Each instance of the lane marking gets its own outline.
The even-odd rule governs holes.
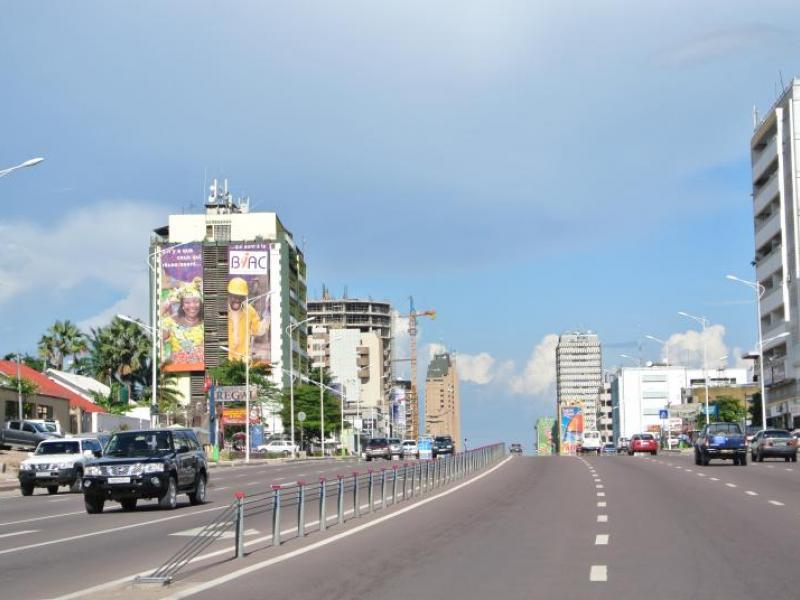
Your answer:
[[[719,481],[719,479],[714,477],[711,477],[710,480],[713,481]]]
[[[85,514],[85,510],[80,511],[50,515],[8,522],[0,523],[0,526],[7,526],[20,524],[43,520],[48,519],[57,518],[67,516],[72,516],[80,514]]]
[[[701,477],[705,477],[706,475],[702,473],[697,473],[697,476]]]
[[[20,531],[3,534],[0,534],[0,538],[4,538],[27,534],[40,532],[42,530],[23,530],[25,531]]]
[[[62,502],[65,501],[70,500],[70,498],[58,498],[54,499],[48,500],[48,503]]]
[[[767,468],[774,469],[775,467],[771,465],[766,465]]]
[[[604,501],[599,501],[601,502],[597,502],[597,507],[599,508],[603,508],[607,506],[607,503]]]
[[[725,484],[727,487],[736,488],[737,486],[737,485],[732,483],[727,483]]]
[[[596,489],[602,489],[605,487],[601,484],[597,484],[595,485]]]
[[[609,535],[607,534],[597,534],[596,537],[595,541],[595,545],[608,545],[609,541]]]
[[[600,514],[602,515],[597,515],[597,522],[599,523],[603,523],[608,522],[608,515],[604,515]]]
[[[590,582],[603,582],[607,581],[607,565],[592,565],[590,571]]]
[[[693,472],[692,469],[685,468],[684,470],[687,472]]]
[[[225,486],[221,487],[217,487],[211,488],[210,489],[218,491],[226,490],[229,489],[230,486]]]
[[[786,471],[791,472],[794,470],[791,468],[785,468]]]
[[[598,492],[596,493],[597,497],[605,497],[605,492]]]
[[[753,496],[758,496],[758,493],[754,491],[747,490],[745,493],[748,495]]]
[[[785,506],[785,504],[781,502],[773,500],[769,500],[769,503],[776,506]]]

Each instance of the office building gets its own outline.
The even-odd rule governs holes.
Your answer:
[[[597,415],[597,428],[600,433],[602,442],[605,443],[613,442],[613,410],[611,390],[611,382],[614,376],[606,375],[599,391]]]
[[[443,353],[434,356],[428,367],[425,385],[425,425],[426,433],[431,436],[446,435],[452,436],[457,449],[462,450],[460,415],[460,397],[455,354]]]
[[[764,349],[764,380],[767,398],[766,407],[769,427],[800,427],[800,373],[797,366],[800,360],[800,336],[798,332],[798,287],[800,283],[800,244],[798,240],[800,229],[800,167],[800,79],[793,79],[762,118],[755,114],[754,130],[751,140],[752,195],[755,241],[755,263],[756,279],[765,288],[759,306]],[[786,333],[790,335],[775,338]]]
[[[559,420],[559,432],[558,446],[561,453],[573,452],[584,430],[597,430],[597,411],[600,389],[602,382],[602,368],[601,347],[598,335],[590,332],[572,332],[560,335],[556,350],[557,416]]]

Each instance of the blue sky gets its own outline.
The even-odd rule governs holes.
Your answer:
[[[0,335],[2,351],[33,351],[40,333],[57,317],[95,325],[119,311],[146,314],[145,251],[149,229],[166,222],[166,215],[202,204],[205,178],[228,177],[234,193],[250,195],[256,210],[274,210],[306,247],[312,297],[326,284],[333,292],[392,299],[403,309],[411,293],[420,308],[436,308],[440,318],[423,324],[420,345],[443,344],[461,354],[463,430],[474,441],[532,441],[533,419],[553,411],[552,335],[578,327],[596,330],[607,344],[604,361],[611,368],[647,333],[666,338],[695,361],[691,322],[676,315],[678,310],[707,315],[716,325],[714,347],[732,356],[755,343],[754,309],[748,290],[723,279],[728,272],[751,278],[752,238],[748,151],[754,105],[766,111],[783,81],[796,74],[800,40],[790,25],[800,16],[796,2],[681,2],[460,2],[136,2],[18,3],[6,6],[0,28],[2,137],[0,167],[43,155],[45,163],[0,179]],[[662,348],[645,341],[643,358],[658,359]]]

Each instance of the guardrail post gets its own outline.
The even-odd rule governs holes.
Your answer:
[[[234,494],[237,501],[237,507],[235,529],[235,558],[239,559],[244,557],[244,498],[245,496],[244,492],[239,491]]]
[[[368,475],[368,486],[369,484],[368,493],[368,507],[367,512],[371,513],[373,509],[374,494],[373,489],[373,470],[369,468]]]
[[[320,477],[319,500],[319,531],[325,531],[327,526],[326,511],[326,481],[324,477]]]
[[[297,532],[298,537],[305,537],[305,481],[297,481],[298,493]]]
[[[397,465],[393,465],[392,468],[393,472],[392,501],[392,505],[396,504],[397,498],[397,489],[398,469]]]
[[[404,463],[403,468],[403,483],[402,496],[402,500],[407,500],[407,492],[408,470],[408,463]]]
[[[281,491],[281,485],[272,485],[273,493],[273,501],[272,546],[278,546],[281,544],[280,521]]]
[[[358,473],[353,471],[354,493],[354,504],[353,508],[354,512],[354,517],[360,517],[360,510],[358,482]]]
[[[344,523],[344,480],[343,475],[339,474],[337,476],[338,479],[337,502],[338,524],[340,525]]]
[[[386,508],[386,469],[382,467],[381,472],[381,501],[380,505],[381,509]]]
[[[410,496],[412,499],[415,495],[416,475],[416,465],[412,463],[411,468],[411,483],[410,481],[411,487]]]

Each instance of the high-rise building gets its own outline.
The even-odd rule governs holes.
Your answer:
[[[572,332],[560,335],[556,351],[557,413],[559,424],[559,452],[573,452],[583,430],[597,430],[597,408],[602,377],[601,345],[597,334],[590,332]]]
[[[434,355],[428,367],[425,385],[425,425],[427,434],[432,436],[445,435],[451,435],[458,450],[462,448],[460,416],[460,397],[455,355],[448,353]]]
[[[614,376],[606,376],[603,381],[599,390],[597,420],[597,426],[600,433],[602,442],[605,443],[613,442],[613,411],[611,389],[611,382]]]
[[[768,427],[800,427],[800,369],[796,366],[800,360],[800,335],[796,324],[798,319],[798,291],[800,284],[800,167],[800,79],[794,78],[762,119],[755,115],[754,130],[751,140],[752,196],[755,238],[755,275],[763,290],[759,305],[759,315],[764,343],[764,381],[767,399],[766,406]]]
[[[170,214],[167,225],[154,230],[151,240],[150,262],[152,267],[151,322],[159,332],[158,361],[175,376],[193,423],[200,426],[207,423],[205,388],[208,369],[219,365],[225,357],[234,360],[251,359],[253,364],[264,363],[273,365],[272,381],[279,386],[288,385],[290,362],[295,371],[307,372],[308,366],[305,327],[293,328],[290,341],[286,328],[306,319],[306,267],[302,250],[297,247],[290,232],[273,212],[249,212],[249,199],[233,200],[226,183],[220,187],[215,180],[203,214]],[[264,419],[267,433],[276,419]]]

